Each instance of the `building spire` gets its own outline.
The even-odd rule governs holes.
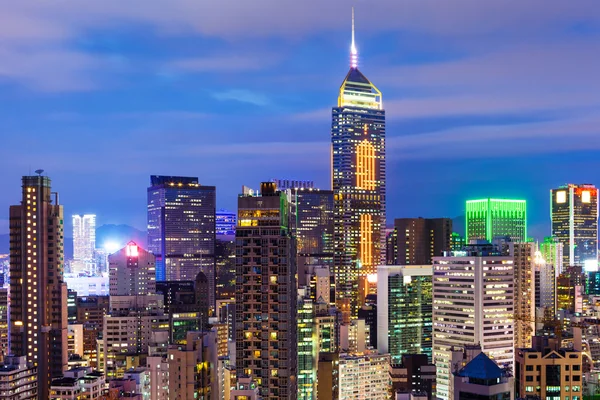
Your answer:
[[[352,7],[352,36],[351,51],[350,64],[351,68],[357,68],[358,61],[358,57],[357,50],[355,44],[355,32],[354,11],[354,7]]]

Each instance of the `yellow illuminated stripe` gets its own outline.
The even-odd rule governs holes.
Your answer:
[[[375,190],[375,149],[369,141],[365,139],[357,146],[356,153],[357,157],[356,184],[357,188],[368,190]]]
[[[360,240],[360,256],[363,267],[371,267],[373,264],[372,254],[373,246],[372,238],[373,232],[373,222],[372,215],[368,214],[361,214],[360,217],[360,233],[361,231]]]

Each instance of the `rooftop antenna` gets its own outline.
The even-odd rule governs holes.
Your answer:
[[[354,7],[352,7],[352,35],[351,52],[351,56],[350,60],[351,64],[351,68],[357,68],[358,61],[358,57],[357,50],[355,44],[355,24],[354,11]]]
[[[35,170],[35,173],[39,175],[37,176],[41,176],[44,171],[43,169],[39,169]]]

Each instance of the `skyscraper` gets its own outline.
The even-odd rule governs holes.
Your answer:
[[[385,263],[385,206],[386,202],[385,155],[385,112],[383,108],[381,91],[358,70],[358,56],[354,39],[354,14],[352,20],[352,36],[350,68],[340,88],[337,107],[333,107],[331,132],[332,148],[332,179],[335,207],[334,232],[334,274],[336,281],[337,298],[338,304],[346,312],[356,316],[361,301],[368,292],[368,276],[376,273],[376,266]]]
[[[261,195],[245,193],[238,198],[238,226],[236,230],[236,356],[237,376],[250,375],[259,383],[262,397],[270,400],[281,399],[295,399],[297,395],[297,314],[296,263],[294,240],[289,229],[289,219],[290,207],[287,193],[278,191],[274,182],[261,183]]]
[[[378,267],[377,292],[377,312],[378,336],[377,340],[378,350],[381,354],[390,354],[392,364],[398,364],[402,362],[402,356],[406,354],[425,354],[431,362],[432,355],[432,276],[433,270],[431,265],[425,265],[397,266],[387,265]]]
[[[94,261],[94,256],[96,237],[96,215],[92,214],[87,214],[83,215],[72,215],[73,229],[73,267],[75,267],[73,272],[80,272],[89,271],[89,267]]]
[[[40,398],[48,398],[51,378],[60,377],[67,366],[67,286],[62,280],[63,272],[64,246],[63,207],[58,204],[58,194],[51,191],[51,181],[49,177],[41,176],[23,176],[22,181],[22,204],[10,207],[10,338],[11,353],[16,356],[25,356],[28,362],[37,367]]]
[[[441,256],[443,251],[451,251],[452,229],[452,220],[449,218],[437,218],[433,219],[415,218],[401,218],[394,221],[394,231],[392,249],[395,265],[424,265],[431,264],[432,257],[437,256]]]
[[[514,325],[513,320],[514,292],[513,257],[502,255],[493,245],[467,245],[464,251],[451,252],[443,257],[434,257],[433,265],[433,356],[437,371],[437,397],[444,400],[453,399],[453,383],[452,374],[459,366],[452,363],[452,351],[471,345],[479,344],[484,352],[501,366],[512,367],[514,355]]]
[[[199,184],[198,178],[186,177],[153,176],[151,178],[151,185],[148,189],[148,249],[156,256],[156,274],[157,280],[195,280],[198,272],[203,271],[209,280],[210,288],[209,298],[211,309],[215,308],[215,238],[216,190],[214,186],[204,186]]]
[[[488,199],[470,200],[466,202],[466,239],[467,243],[472,240],[485,240],[492,242],[495,238],[504,237],[508,237],[514,242],[525,242],[527,239],[527,213],[525,200],[498,199],[486,198]]]
[[[594,185],[586,184],[568,184],[551,190],[551,209],[552,233],[563,245],[563,263],[565,267],[578,265],[584,266],[586,262],[597,263],[598,241],[598,194],[597,189]]]
[[[235,212],[228,211],[228,210],[221,209],[216,212],[216,232],[217,238],[224,237],[235,237],[235,232],[237,217]]]
[[[124,248],[108,256],[109,262],[110,296],[140,296],[156,293],[155,262],[155,258],[150,252],[146,251],[133,242],[129,242]]]
[[[539,243],[539,249],[542,257],[546,264],[552,265],[556,275],[557,275],[563,272],[563,245],[558,238],[554,237],[545,237],[543,242]]]
[[[535,276],[534,274],[536,258],[537,246],[535,242],[515,243],[509,243],[510,253],[513,256],[514,262],[514,344],[515,348],[525,348],[531,346],[531,339],[535,332]]]

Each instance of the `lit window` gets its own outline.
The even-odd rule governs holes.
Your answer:
[[[566,203],[566,191],[559,191],[557,192],[556,193],[556,202],[560,204],[561,203]]]
[[[591,201],[591,192],[589,191],[583,191],[582,194],[582,202],[585,203],[590,203]]]

